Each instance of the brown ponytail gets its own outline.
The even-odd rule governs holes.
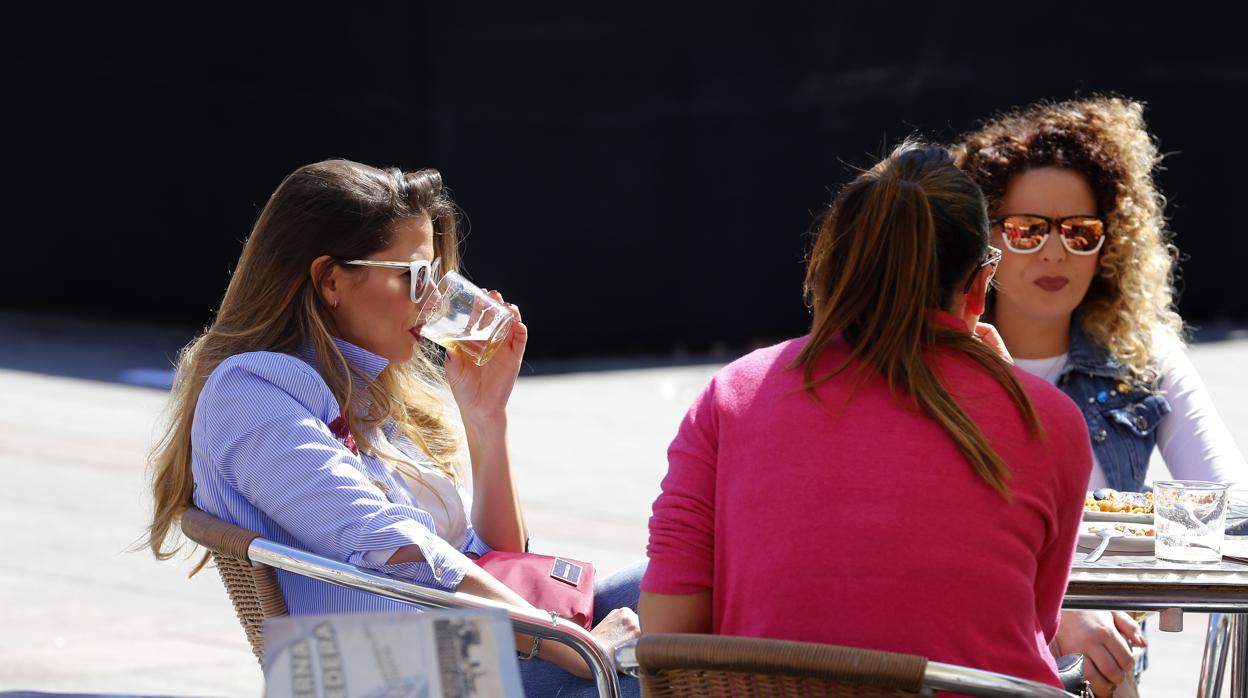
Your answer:
[[[933,350],[958,352],[976,361],[1007,391],[1034,436],[1042,439],[1043,427],[1023,388],[1004,359],[967,333],[936,325],[927,311],[948,308],[988,250],[988,224],[984,197],[972,180],[956,168],[947,149],[906,141],[881,162],[846,186],[837,196],[823,220],[808,264],[805,287],[814,312],[809,340],[790,367],[804,369],[804,387],[813,397],[817,386],[857,363],[859,381],[873,369],[885,379],[891,390],[909,395],[924,413],[941,424],[981,478],[1008,501],[1010,470],[974,423],[948,393],[926,360]],[[851,350],[846,362],[826,375],[815,376],[815,365],[825,349],[840,336]]]

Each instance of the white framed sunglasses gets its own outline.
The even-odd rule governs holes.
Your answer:
[[[369,260],[358,259],[354,260],[344,260],[339,263],[348,265],[373,267],[405,270],[410,276],[410,298],[413,303],[420,305],[428,297],[440,268],[440,257],[433,260],[413,260],[409,262]]]
[[[994,218],[991,222],[994,229],[1000,231],[1006,248],[1016,254],[1031,254],[1041,250],[1053,230],[1057,231],[1064,247],[1072,255],[1085,256],[1095,254],[1102,248],[1106,237],[1104,223],[1099,217],[1083,215],[1070,216],[1054,219],[1034,214],[1012,214]]]

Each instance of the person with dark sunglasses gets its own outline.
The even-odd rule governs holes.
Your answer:
[[[1003,250],[986,318],[996,326],[1017,366],[1049,381],[1070,396],[1082,410],[1095,460],[1088,489],[1144,490],[1151,454],[1157,448],[1173,477],[1237,484],[1248,482],[1248,468],[1183,348],[1183,324],[1174,307],[1174,250],[1164,226],[1163,201],[1151,175],[1161,158],[1144,124],[1142,104],[1122,97],[1099,96],[1080,100],[1038,104],[998,117],[966,136],[955,149],[958,165],[982,186],[989,205],[992,243]],[[1147,644],[1136,621],[1125,613],[1064,612],[1054,651],[1085,653],[1085,674],[1098,697],[1133,679],[1133,648]]]

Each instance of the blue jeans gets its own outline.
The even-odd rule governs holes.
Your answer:
[[[555,664],[542,660],[539,655],[537,659],[520,662],[520,672],[526,696],[530,698],[596,698],[599,694],[593,680],[576,677]],[[593,626],[597,626],[609,612],[617,608],[628,607],[636,611],[639,597],[639,583],[646,569],[647,560],[642,559],[604,578],[596,580],[595,587]],[[638,698],[640,694],[639,681],[635,678],[618,674],[622,696],[629,698]]]

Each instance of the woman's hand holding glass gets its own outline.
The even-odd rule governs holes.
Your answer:
[[[514,318],[510,329],[510,333],[488,363],[478,366],[460,350],[455,348],[447,349],[445,361],[446,375],[463,420],[466,425],[480,425],[505,418],[505,409],[519,372],[527,342],[528,330],[521,320],[520,310],[514,304],[506,303],[498,291],[488,291],[490,297],[502,304],[511,312]]]

